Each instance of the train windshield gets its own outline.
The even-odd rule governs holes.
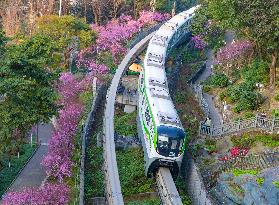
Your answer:
[[[160,125],[157,129],[158,133],[157,150],[157,152],[161,155],[168,157],[177,157],[179,153],[182,149],[183,143],[185,136],[185,134],[183,130],[175,127],[161,126]]]

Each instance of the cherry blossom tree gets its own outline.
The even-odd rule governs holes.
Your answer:
[[[106,25],[100,25],[92,24],[91,27],[93,30],[97,32],[97,37],[96,44],[92,45],[92,46],[81,51],[78,56],[78,60],[77,64],[79,68],[86,68],[90,71],[92,71],[97,74],[98,73],[107,73],[109,70],[108,66],[103,63],[98,62],[98,56],[102,56],[104,53],[109,52],[111,53],[115,64],[118,64],[121,58],[123,57],[127,50],[126,46],[128,42],[133,36],[144,28],[166,20],[170,18],[170,14],[162,14],[158,12],[142,11],[139,18],[136,20],[131,17],[132,16],[122,15],[120,18],[109,21]]]

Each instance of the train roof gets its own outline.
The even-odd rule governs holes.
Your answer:
[[[187,11],[180,13],[167,22],[163,24],[150,41],[146,54],[144,61],[144,75],[145,83],[150,104],[152,108],[153,115],[155,115],[155,119],[157,126],[164,125],[178,127],[183,129],[178,115],[169,93],[166,75],[165,70],[165,63],[166,53],[169,41],[175,33],[178,28],[191,18],[193,13],[198,6],[196,6]]]

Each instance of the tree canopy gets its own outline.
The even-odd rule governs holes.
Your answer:
[[[208,19],[213,20],[214,23],[224,30],[233,30],[241,38],[249,39],[255,46],[257,51],[262,57],[271,62],[270,65],[270,85],[273,86],[275,82],[275,69],[278,63],[279,37],[279,6],[279,0],[273,0],[267,1],[257,0],[253,1],[247,0],[204,0],[202,3],[202,7],[196,19],[198,19],[200,24],[194,28],[196,31],[201,30],[205,32]]]
[[[49,37],[42,36],[38,35],[31,38],[18,45],[14,44],[6,46],[6,50],[0,60],[0,94],[5,96],[4,100],[0,102],[0,131],[9,137],[15,134],[20,137],[24,136],[26,132],[30,130],[33,124],[40,122],[48,122],[52,116],[56,114],[57,110],[57,106],[55,103],[57,97],[56,93],[53,89],[53,84],[57,76],[55,73],[51,73],[46,70],[45,67],[50,60],[48,56],[50,55],[53,45],[52,45]]]

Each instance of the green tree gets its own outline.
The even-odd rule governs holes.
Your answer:
[[[255,44],[256,49],[259,54],[266,60],[271,61],[269,66],[270,70],[269,74],[270,78],[270,87],[273,88],[275,84],[276,68],[278,64],[279,36],[279,0],[272,0],[268,1],[256,0],[252,1],[248,0],[203,0],[203,9],[207,8],[206,9],[206,16],[211,19],[218,24],[221,28],[226,29],[230,29],[235,31],[237,35],[248,39]]]
[[[6,97],[0,103],[0,132],[1,140],[9,144],[12,140],[21,141],[26,134],[31,128],[35,124],[39,122],[48,122],[53,115],[56,115],[58,107],[56,106],[57,95],[53,88],[53,85],[58,76],[54,73],[49,72],[44,68],[50,63],[51,59],[50,56],[53,49],[53,46],[49,37],[38,35],[29,39],[18,45],[15,44],[7,46],[3,55],[0,59],[0,95],[4,95]]]
[[[63,65],[67,70],[70,54],[72,51],[73,43],[78,45],[75,47],[85,48],[91,45],[95,42],[96,38],[96,33],[90,29],[89,25],[87,24],[81,19],[71,16],[61,16],[61,17],[53,15],[47,15],[41,17],[37,19],[37,28],[35,32],[38,34],[48,36],[56,45],[55,49],[56,53],[53,55],[56,55],[55,61],[62,61],[62,58],[64,59]],[[64,55],[61,58],[57,57],[60,54]],[[78,38],[78,42],[76,42],[76,37]],[[58,64],[55,62],[54,66]]]

